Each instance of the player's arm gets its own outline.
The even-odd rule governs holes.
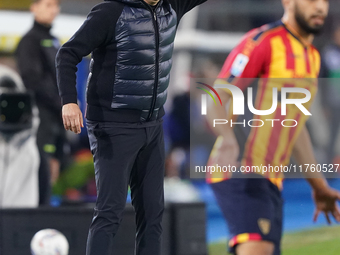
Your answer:
[[[257,31],[253,30],[246,35],[240,44],[235,47],[226,60],[216,81],[215,84],[231,84],[236,86],[242,90],[245,90],[251,79],[245,79],[248,78],[257,78],[268,63],[268,50],[265,50],[267,45],[265,39],[260,42],[252,40]],[[237,159],[239,152],[238,144],[232,128],[228,125],[214,125],[214,119],[226,119],[230,122],[229,109],[226,108],[232,98],[229,90],[215,88],[221,99],[223,107],[219,105],[215,106],[211,100],[207,108],[207,113],[206,118],[210,127],[221,142],[217,143],[219,153],[216,157],[217,162],[223,162],[223,165],[237,165]]]
[[[237,160],[239,153],[239,147],[234,133],[232,128],[228,125],[214,125],[214,119],[227,119],[228,115],[228,110],[225,106],[227,105],[231,98],[231,97],[227,92],[222,89],[215,89],[220,96],[223,106],[217,105],[216,107],[213,103],[209,102],[210,103],[207,107],[207,113],[206,118],[209,125],[219,140],[218,145],[218,154],[214,156],[213,162],[209,162],[214,165],[214,162],[218,162],[219,165],[223,165],[228,166],[229,164],[234,166],[238,164]]]
[[[315,202],[316,206],[314,217],[314,221],[316,221],[318,216],[323,211],[329,224],[331,222],[328,214],[332,214],[336,221],[340,222],[340,212],[339,208],[337,204],[337,200],[340,200],[340,193],[336,190],[331,188],[328,184],[322,173],[315,172],[311,172],[309,166],[308,169],[306,165],[317,164],[313,151],[310,136],[306,126],[304,126],[303,129],[299,135],[293,149],[293,156],[299,165],[306,167],[303,170],[306,179],[312,187],[313,191],[313,198]]]

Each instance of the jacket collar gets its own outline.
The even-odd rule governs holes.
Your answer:
[[[34,21],[34,28],[46,33],[49,33],[52,27],[51,25],[46,25],[39,23],[36,21]]]
[[[281,21],[286,30],[297,40],[306,48],[312,45],[310,44],[312,43],[310,43],[301,37],[295,29],[287,23],[286,23],[282,21]]]

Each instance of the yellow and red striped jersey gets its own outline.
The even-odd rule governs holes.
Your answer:
[[[308,117],[303,114],[295,105],[287,105],[287,116],[281,116],[280,92],[283,87],[301,87],[309,90],[311,94],[311,100],[303,105],[309,109],[317,90],[317,79],[320,67],[320,54],[313,45],[307,43],[287,25],[280,21],[249,31],[243,38],[238,46],[228,56],[215,84],[229,83],[237,86],[245,92],[248,86],[253,86],[253,96],[254,108],[260,110],[266,110],[271,108],[273,102],[272,89],[277,87],[279,100],[277,110],[269,115],[255,115],[246,110],[245,115],[231,117],[236,118],[238,122],[242,120],[259,119],[264,121],[265,125],[261,127],[244,127],[240,125],[233,126],[240,148],[240,161],[242,166],[251,166],[270,165],[275,166],[288,165],[294,144]],[[284,127],[264,120],[267,119],[275,119],[279,120],[290,119],[296,120],[299,124],[294,127]],[[207,175],[209,183],[222,181],[228,178],[227,173],[216,173]],[[273,173],[265,176],[281,188],[282,182],[282,173]],[[302,96],[292,92],[289,98]],[[260,78],[252,81],[244,78]]]

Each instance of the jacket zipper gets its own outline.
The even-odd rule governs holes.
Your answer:
[[[146,120],[147,121],[149,121],[151,118],[153,114],[156,102],[157,94],[159,79],[159,29],[157,17],[156,13],[157,7],[153,10],[152,9],[149,5],[145,3],[147,6],[147,7],[153,15],[153,23],[155,31],[156,50],[155,69],[155,81],[153,89],[153,94],[151,106],[148,116]]]

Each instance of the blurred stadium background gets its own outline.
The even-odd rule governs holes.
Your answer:
[[[189,128],[183,107],[188,107],[186,93],[189,89],[190,77],[212,77],[216,75],[228,54],[246,31],[281,18],[283,12],[280,0],[210,0],[205,5],[190,12],[181,22],[175,45],[174,63],[168,101],[166,107],[165,123],[167,159],[165,189],[166,201],[174,206],[169,206],[169,214],[173,215],[178,203],[191,205],[185,214],[194,215],[196,211],[205,217],[203,223],[197,218],[197,231],[204,231],[203,236],[192,237],[191,242],[185,239],[186,232],[179,227],[170,233],[176,241],[178,249],[172,248],[164,254],[202,254],[218,255],[227,254],[226,249],[228,230],[211,191],[204,180],[193,180],[189,178],[188,164]],[[313,206],[310,189],[306,182],[300,179],[287,179],[284,184],[283,196],[285,200],[285,209],[283,255],[315,255],[332,255],[340,254],[340,228],[336,227],[325,228],[326,222],[322,217],[316,224],[312,223]],[[53,211],[67,215],[69,208],[77,208],[75,213],[81,213],[84,207],[86,220],[80,229],[83,231],[82,238],[86,238],[88,225],[92,214],[91,209],[95,200],[95,188],[92,156],[88,148],[86,127],[80,136],[72,135],[69,131],[68,140],[71,148],[57,183],[54,185],[50,208],[40,211],[36,222],[28,222],[23,217],[17,227],[24,228],[26,223],[34,230],[34,224],[39,225],[39,217],[48,224],[49,219],[55,223],[51,224],[57,228],[58,217],[54,216]],[[16,70],[15,50],[20,38],[32,26],[33,16],[27,11],[31,0],[0,0],[0,63]],[[99,0],[62,0],[62,10],[54,24],[52,32],[62,42],[67,41],[82,23],[92,6],[100,2]],[[328,141],[335,138],[329,137],[328,126],[331,122],[323,112],[321,100],[319,96],[313,107],[313,114],[324,120],[325,125],[314,123],[312,117],[309,126],[317,157],[320,162],[325,162]],[[332,34],[340,24],[340,0],[330,1],[330,13],[322,34],[316,37],[314,44],[322,52],[325,46],[332,41]],[[0,213],[0,255],[9,255],[1,247],[6,245],[1,242],[10,241],[14,245],[25,246],[25,238],[16,242],[5,237],[3,232],[6,221],[16,214],[21,214],[17,210]],[[89,58],[85,58],[79,65],[78,81],[79,103],[84,110],[85,85],[87,77]],[[340,189],[339,179],[330,180],[331,186]],[[24,215],[31,215],[32,211],[23,209]],[[337,141],[337,156],[340,152],[340,143]],[[70,255],[75,244],[70,243]],[[187,222],[179,220],[178,225]],[[30,254],[28,249],[27,252],[18,254]],[[208,250],[203,249],[207,243]]]

